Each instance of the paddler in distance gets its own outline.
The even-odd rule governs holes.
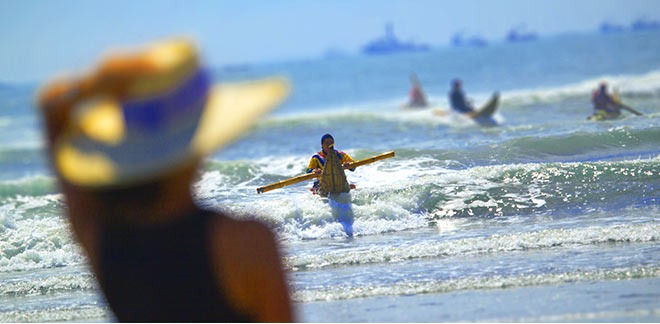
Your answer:
[[[621,113],[621,108],[619,104],[615,98],[608,93],[608,84],[605,82],[600,82],[598,89],[593,92],[592,97],[592,101],[594,112],[590,119],[595,119],[599,120],[606,119],[612,119],[618,117]]]
[[[422,108],[427,107],[428,103],[426,98],[426,94],[425,94],[419,81],[416,74],[412,73],[410,76],[411,88],[409,94],[409,101],[406,107],[411,108]]]
[[[496,126],[497,122],[492,117],[498,106],[499,98],[499,92],[495,92],[484,106],[478,109],[475,108],[471,100],[466,97],[462,87],[462,81],[457,78],[452,80],[451,87],[449,94],[449,100],[452,110],[462,114],[471,118],[481,126]]]
[[[636,115],[643,115],[640,112],[622,103],[617,93],[613,95],[608,93],[608,83],[604,81],[599,84],[599,88],[592,93],[593,114],[587,118],[591,120],[600,120],[615,119],[621,115],[621,109],[625,109]]]
[[[307,169],[307,173],[322,174],[327,155],[334,152],[345,170],[354,160],[350,155],[342,151],[336,150],[334,148],[334,137],[330,134],[326,134],[322,136],[321,141],[322,150],[312,156]],[[319,193],[319,179],[315,179],[313,186],[310,190],[315,194]],[[356,171],[353,167],[350,171]]]
[[[465,95],[462,88],[462,81],[457,78],[452,81],[452,88],[449,95],[450,103],[451,108],[455,111],[461,113],[466,114],[471,117],[472,117],[477,113],[471,101]]]

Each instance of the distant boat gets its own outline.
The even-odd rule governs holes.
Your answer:
[[[394,33],[392,24],[388,23],[386,26],[386,33],[384,37],[372,41],[363,46],[362,53],[370,55],[380,55],[391,54],[401,52],[416,52],[429,51],[430,47],[425,44],[418,44],[411,42],[402,42],[398,40]]]
[[[521,26],[511,28],[507,34],[506,39],[509,42],[522,42],[533,41],[538,39],[538,35],[536,33],[532,32],[527,32],[523,31],[523,27]]]
[[[639,18],[631,24],[631,29],[635,31],[648,30],[660,29],[660,22],[643,18]]]
[[[484,39],[478,36],[472,36],[468,38],[463,37],[463,33],[457,31],[452,37],[451,42],[454,47],[484,47],[488,45],[488,42]]]
[[[606,22],[601,23],[599,30],[601,33],[615,33],[622,32],[626,30],[626,28],[622,25],[611,23],[606,21]]]

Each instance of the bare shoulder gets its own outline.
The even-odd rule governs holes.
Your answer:
[[[233,218],[223,214],[221,214],[214,223],[212,230],[218,235],[222,234],[222,236],[229,237],[240,242],[245,243],[257,244],[261,241],[267,239],[274,240],[274,235],[270,228],[265,224],[259,221],[253,220],[242,220]]]
[[[284,271],[281,264],[282,260],[275,235],[267,225],[254,220],[238,220],[222,214],[213,221],[211,228],[212,259],[216,267],[216,272],[219,281],[232,299],[237,308],[252,316],[259,322],[288,322],[293,320],[289,294]]]
[[[241,220],[235,219],[221,213],[213,223],[211,230],[213,243],[215,251],[234,260],[240,260],[239,262],[251,263],[272,262],[274,258],[278,258],[277,243],[274,234],[270,228],[265,224],[255,220]]]

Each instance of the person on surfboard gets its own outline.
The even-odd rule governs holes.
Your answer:
[[[469,115],[471,118],[476,112],[476,111],[471,101],[467,99],[463,91],[462,86],[462,82],[459,78],[452,80],[452,88],[449,95],[450,99],[450,104],[452,109],[457,112]]]
[[[598,120],[615,119],[621,115],[621,110],[624,109],[638,116],[643,115],[642,113],[623,103],[621,101],[616,91],[614,95],[608,94],[608,83],[603,81],[599,84],[599,88],[592,93],[593,114],[587,118],[591,120]]]
[[[499,92],[495,92],[488,102],[481,109],[476,109],[470,100],[467,99],[462,88],[462,81],[457,78],[452,81],[452,88],[449,94],[451,109],[469,117],[482,126],[496,126],[497,122],[492,117],[498,106],[499,98]]]
[[[354,162],[353,158],[348,154],[342,151],[336,150],[334,148],[334,137],[330,134],[324,134],[321,139],[321,145],[322,149],[311,157],[306,172],[309,173],[321,174],[326,160],[327,155],[333,153],[337,155],[337,157],[344,168],[348,167],[350,163]],[[319,179],[316,179],[311,190],[314,194],[318,193],[319,185]],[[349,170],[354,172],[354,168]]]
[[[410,76],[410,80],[412,85],[411,89],[409,93],[409,102],[406,107],[415,108],[422,108],[427,106],[428,104],[425,94],[419,82],[416,74],[412,73]]]
[[[598,89],[593,92],[591,101],[592,101],[594,112],[592,116],[594,116],[594,119],[612,119],[620,116],[621,112],[621,106],[619,102],[615,97],[608,93],[608,86],[607,82],[601,82]]]
[[[608,83],[604,81],[599,84],[599,88],[593,92],[592,96],[593,112],[587,119],[592,120],[599,120],[615,119],[621,115],[621,110],[624,109],[636,115],[641,116],[643,114],[635,109],[623,103],[616,92],[612,95],[608,93]]]

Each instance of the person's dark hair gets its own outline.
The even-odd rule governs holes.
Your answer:
[[[334,140],[333,136],[330,134],[328,133],[324,135],[321,138],[321,143],[322,145],[324,141],[329,138]]]

